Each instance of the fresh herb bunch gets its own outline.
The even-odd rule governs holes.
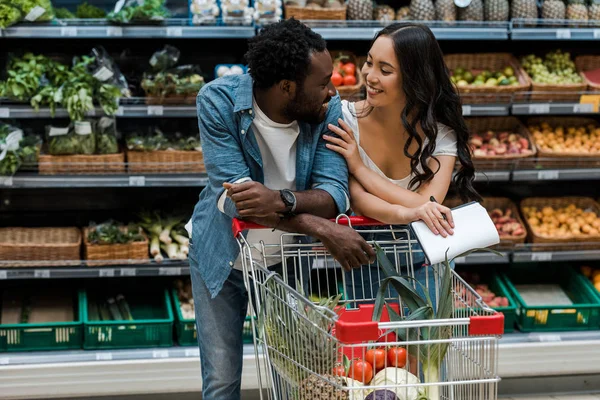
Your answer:
[[[49,154],[54,155],[74,155],[79,153],[80,146],[79,145],[79,141],[71,132],[65,135],[55,136],[49,137],[47,141],[48,149]]]
[[[134,0],[127,3],[122,9],[117,12],[112,12],[108,14],[107,19],[111,22],[118,24],[125,24],[141,22],[161,22],[166,18],[170,17],[170,13],[165,6],[165,0]]]
[[[170,141],[159,128],[155,128],[152,135],[146,135],[134,134],[127,138],[127,148],[131,151],[143,151],[147,152],[161,150],[172,150],[195,151],[201,150],[201,146],[199,138],[195,135],[191,136],[184,136],[179,132],[175,133],[174,137]]]
[[[24,136],[19,142],[18,148],[6,151],[4,158],[0,162],[0,176],[13,176],[23,164],[30,165],[37,163],[41,141],[37,136]],[[6,124],[0,123],[0,144],[5,144],[8,137],[12,132],[19,131],[19,128]]]
[[[89,121],[84,121],[80,122],[75,122],[75,136],[79,143],[79,154],[90,155],[95,154],[96,150],[96,136],[93,128],[94,124]]]
[[[77,17],[71,11],[66,8],[62,7],[64,8],[56,8],[55,11],[55,15],[57,19],[74,19]]]
[[[42,13],[34,19],[31,19],[31,22],[35,21],[40,22],[47,21],[51,21],[55,16],[52,4],[50,0],[11,0],[11,4],[12,4],[21,9],[23,13],[23,17],[27,19],[28,14],[36,7],[40,7],[44,9],[44,12]]]
[[[42,79],[50,67],[51,61],[47,58],[43,56],[37,56],[31,53],[27,53],[20,57],[15,57],[10,60],[7,70],[7,79],[3,85],[3,96],[20,101],[28,100],[37,93],[40,87]]]
[[[118,152],[118,147],[116,126],[116,122],[114,118],[102,117],[98,122],[96,132],[97,137],[96,140],[96,150],[97,154],[114,154]]]
[[[16,7],[10,4],[4,3],[0,3],[0,29],[5,29],[15,24],[21,20],[22,14],[20,10]]]
[[[88,241],[92,244],[98,244],[102,245],[111,244],[126,244],[134,242],[144,241],[145,239],[141,232],[140,227],[134,224],[130,224],[126,227],[112,220],[92,227],[94,228],[88,233]]]
[[[84,2],[77,7],[76,14],[77,18],[84,19],[102,19],[106,17],[106,12],[102,9],[98,7],[91,5],[86,2]]]
[[[171,70],[158,73],[154,75],[146,75],[142,81],[141,85],[148,96],[165,97],[175,95],[196,95],[200,89],[205,84],[204,79],[196,68],[191,66],[184,66]]]

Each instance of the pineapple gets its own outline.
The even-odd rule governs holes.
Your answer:
[[[512,5],[511,12],[511,19],[537,19],[538,15],[537,0],[514,0]]]
[[[336,388],[331,382],[336,382],[337,385],[342,386],[346,386],[345,382],[343,378],[330,375],[318,376],[312,375],[302,381],[299,387],[298,392],[300,400],[349,400],[349,391]]]
[[[436,14],[436,20],[441,21],[451,22],[456,21],[457,17],[457,8],[455,4],[454,5],[454,0],[437,0],[435,4]]]
[[[395,12],[393,8],[387,5],[379,5],[374,9],[373,18],[375,21],[386,22],[390,22],[394,20],[395,16]]]
[[[458,12],[458,16],[459,20],[464,21],[484,21],[484,9],[482,0],[473,0],[467,7],[463,8],[459,8]]]
[[[592,20],[596,21],[600,21],[600,0],[593,0],[590,6],[589,7],[589,19]]]
[[[545,0],[542,6],[542,19],[559,20],[564,20],[566,16],[566,6],[562,0]]]
[[[485,20],[490,21],[508,21],[509,17],[510,10],[510,6],[508,0],[485,0]]]
[[[373,5],[372,0],[348,0],[347,13],[348,19],[353,20],[371,20],[373,13]]]
[[[406,6],[404,7],[399,8],[396,14],[396,20],[409,20],[410,8]]]
[[[432,0],[412,0],[410,4],[410,17],[412,20],[423,21],[431,21],[435,20],[436,14],[435,7]]]
[[[569,2],[566,13],[568,21],[569,20],[587,21],[589,17],[588,14],[588,8],[586,4],[585,5],[585,0],[569,0]]]

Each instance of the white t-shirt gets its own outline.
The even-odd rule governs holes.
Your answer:
[[[252,124],[253,131],[260,150],[263,165],[264,183],[267,188],[274,190],[288,189],[293,191],[297,190],[296,183],[296,157],[297,141],[300,131],[298,121],[287,124],[277,123],[268,118],[253,98],[253,108],[255,112],[255,117]],[[264,260],[262,252],[261,240],[266,244],[280,244],[283,231],[267,229],[250,230],[246,239],[252,247],[252,256],[254,260],[262,265]],[[280,253],[278,248],[265,248],[266,255],[271,257],[267,257],[267,267],[276,264],[281,260],[276,255]],[[224,212],[224,205],[227,195],[225,190],[218,201],[217,206],[221,212]],[[241,254],[232,266],[236,269],[242,270]],[[192,229],[190,220],[186,226],[190,238]],[[251,181],[250,176],[235,182],[240,183]],[[284,238],[284,242],[289,242],[292,238],[288,236]]]
[[[363,162],[368,167],[384,178],[401,187],[407,189],[414,174],[412,173],[403,179],[397,180],[392,179],[386,176],[372,160],[360,145],[360,135],[356,111],[354,103],[343,100],[342,105],[343,120],[352,128],[359,149],[359,153]],[[438,125],[438,134],[436,140],[436,147],[432,155],[437,156],[444,155],[457,156],[457,141],[455,132],[450,128],[440,123]],[[428,138],[424,139],[423,148],[428,142]],[[422,173],[422,169],[419,163],[417,169]]]

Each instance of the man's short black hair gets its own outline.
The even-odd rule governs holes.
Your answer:
[[[311,54],[315,52],[322,52],[326,50],[326,42],[321,36],[297,20],[293,19],[288,19],[267,26],[255,37],[249,40],[249,48],[245,56],[252,77],[257,88],[268,89],[282,80],[288,80],[296,82],[301,85],[309,72]]]

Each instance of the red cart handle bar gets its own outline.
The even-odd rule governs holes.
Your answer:
[[[371,218],[355,216],[349,217],[345,215],[342,215],[335,219],[331,219],[330,221],[335,223],[353,226],[389,226],[389,224],[385,224]],[[232,230],[234,237],[237,237],[244,231],[252,229],[272,229],[255,223],[249,222],[234,218],[232,222]]]

